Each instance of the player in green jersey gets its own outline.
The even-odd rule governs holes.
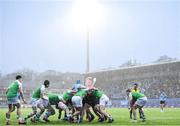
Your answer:
[[[47,94],[48,93],[48,89],[50,84],[49,80],[45,80],[43,84],[34,91],[32,95],[31,102],[33,113],[31,113],[27,116],[26,117],[25,119],[31,118],[31,120],[33,122],[35,122],[39,120],[41,115],[44,113],[45,109],[46,109],[50,106]],[[41,109],[40,110],[38,113],[37,108]],[[32,118],[30,117],[34,117]]]
[[[140,94],[141,91],[139,87],[139,84],[137,83],[133,83],[134,86],[133,87],[131,90],[131,92],[139,92]],[[133,106],[136,101],[132,100],[130,106],[129,105],[130,115],[130,119],[132,119],[132,113],[133,115],[132,110]],[[139,113],[141,120],[143,117],[143,116],[141,112],[142,112],[142,109],[139,109]]]
[[[71,110],[72,112],[73,108],[72,101],[71,100],[74,95],[74,94],[77,92],[73,90],[70,90],[66,91],[63,95],[63,100],[65,105],[66,105],[69,112],[68,113],[65,111],[63,120],[68,121],[69,119],[69,117],[68,117]],[[62,111],[60,108],[59,110],[59,114],[58,119],[62,118],[61,117],[61,113]]]
[[[19,93],[24,103],[26,103],[26,101],[24,99],[22,87],[22,78],[19,74],[17,77],[16,75],[16,81],[13,82],[8,88],[6,92],[7,99],[8,101],[7,100],[8,104],[8,112],[6,114],[6,125],[10,125],[10,115],[13,110],[13,106],[16,106],[17,110],[17,114],[19,122],[19,124],[25,124],[25,122],[23,118],[22,119],[21,110],[20,98],[19,100],[18,95]]]
[[[49,122],[48,118],[50,117],[48,116],[51,116],[55,114],[55,109],[51,106],[54,105],[55,105],[57,109],[66,110],[67,106],[63,103],[63,99],[61,95],[52,93],[48,93],[48,98],[50,105],[47,110],[43,118],[44,121]]]
[[[105,109],[109,101],[109,99],[103,92],[96,88],[92,88],[91,90],[92,94],[91,95],[95,97],[97,99],[99,99],[99,104],[96,104],[95,106],[95,110],[97,110],[100,114],[101,116],[99,120],[101,122],[106,121],[104,120],[108,119],[108,123],[110,123],[114,121],[114,120],[111,115],[107,113],[106,109]]]
[[[126,90],[126,92],[128,97],[129,103],[130,105],[132,101],[135,101],[134,106],[133,104],[132,110],[134,118],[133,118],[135,123],[136,121],[137,123],[136,110],[138,108],[139,108],[141,112],[143,121],[145,121],[145,116],[142,108],[144,108],[142,107],[146,104],[147,100],[147,97],[143,94],[139,92],[131,92],[131,89],[130,89]]]
[[[74,117],[78,116],[78,118],[77,122],[80,123],[82,122],[83,116],[82,112],[83,108],[83,97],[84,99],[87,95],[87,89],[82,89],[78,90],[76,94],[72,97],[72,103],[75,108],[75,113],[73,113],[72,117]]]

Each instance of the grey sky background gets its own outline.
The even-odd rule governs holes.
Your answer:
[[[0,0],[0,71],[3,73],[9,73],[17,70],[26,68],[35,70],[36,71],[43,71],[51,69],[63,72],[84,72],[86,67],[86,30],[77,30],[69,23],[71,14],[75,1],[71,0],[44,0],[46,1],[38,0]],[[120,65],[130,59],[135,59],[142,63],[148,63],[156,60],[159,56],[166,55],[171,57],[180,59],[180,0],[100,0],[99,3],[102,7],[104,11],[104,18],[94,29],[90,30],[90,69],[92,71],[108,67],[115,67]]]

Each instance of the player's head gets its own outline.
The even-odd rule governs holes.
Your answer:
[[[131,91],[131,89],[130,88],[125,91],[130,93]]]
[[[50,84],[49,80],[45,80],[44,83],[45,87],[48,88]]]
[[[16,78],[16,80],[20,81],[22,84],[22,76],[21,75],[17,75]]]
[[[92,89],[89,89],[87,92],[88,95],[91,95],[93,91]]]
[[[165,93],[164,90],[161,90],[161,94]]]
[[[78,80],[77,79],[76,84],[80,84],[81,82],[82,81]]]
[[[87,86],[91,86],[93,83],[93,78],[91,77],[87,77],[85,81],[85,85]]]
[[[138,87],[138,83],[134,83],[133,86],[134,84],[134,89],[137,89]]]
[[[126,93],[128,96],[131,91],[131,89],[128,89],[127,88]]]

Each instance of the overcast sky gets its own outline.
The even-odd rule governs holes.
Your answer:
[[[82,29],[78,29],[71,25],[77,23],[71,18],[76,1],[74,0],[16,0],[0,0],[0,71],[3,73],[9,73],[17,70],[26,68],[35,70],[36,71],[43,71],[51,69],[63,72],[85,72],[86,64],[86,30]],[[103,12],[103,17],[101,20],[97,19],[99,21],[93,28],[89,30],[90,36],[90,69],[92,71],[108,67],[115,67],[120,65],[130,59],[135,59],[142,63],[148,63],[156,60],[159,56],[166,55],[171,57],[180,59],[180,0],[101,0],[97,1],[101,7]]]

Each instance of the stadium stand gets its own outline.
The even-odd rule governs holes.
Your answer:
[[[163,63],[159,63],[146,65],[130,67],[111,70],[107,70],[94,72],[86,74],[85,73],[86,78],[88,76],[96,77],[97,78],[96,87],[97,87],[104,90],[103,91],[113,100],[112,104],[121,105],[121,103],[126,97],[125,90],[128,88],[133,87],[133,82],[139,83],[139,85],[141,89],[149,99],[151,99],[147,105],[155,106],[159,106],[159,102],[153,102],[153,99],[156,99],[158,101],[159,96],[161,92],[162,91],[166,92],[170,101],[170,106],[180,106],[179,99],[175,99],[180,97],[180,62],[178,61],[172,61],[174,62]],[[119,103],[117,103],[117,100],[119,100]]]
[[[25,93],[25,97],[29,102],[33,89],[42,83],[44,79],[49,79],[51,83],[51,92],[62,93],[68,89],[70,89],[73,84],[78,80],[84,80],[84,77],[90,76],[98,78],[95,86],[102,90],[109,96],[112,101],[113,107],[125,107],[127,104],[125,89],[132,87],[134,82],[138,82],[141,89],[149,99],[147,106],[155,106],[153,107],[159,106],[159,101],[158,99],[161,91],[163,90],[168,96],[167,105],[170,107],[175,107],[180,106],[180,61],[174,61],[176,62],[160,63],[152,64],[140,66],[136,66],[111,70],[107,70],[94,72],[86,74],[72,73],[60,73],[53,71],[47,71],[43,73],[39,74],[29,71],[18,72],[24,76],[24,83],[23,88]],[[8,85],[13,81],[15,76],[18,73],[13,73],[2,77],[0,83],[0,106],[6,106],[6,100],[5,91]]]

